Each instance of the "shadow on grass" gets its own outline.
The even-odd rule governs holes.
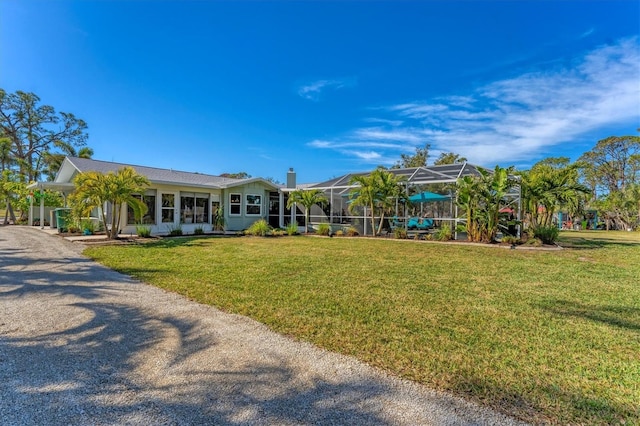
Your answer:
[[[542,303],[539,307],[556,315],[576,318],[580,318],[608,325],[614,327],[640,332],[640,309],[627,306],[590,305],[563,300],[553,300]]]
[[[472,395],[487,395],[492,401],[492,406],[499,411],[527,419],[534,424],[636,424],[640,418],[640,409],[630,404],[620,404],[615,399],[583,394],[573,389],[564,389],[553,383],[535,385],[546,393],[546,401],[537,402],[527,398],[528,393],[525,388],[515,390],[504,388],[492,381],[477,377],[469,380],[462,380],[459,385],[464,393],[465,389]],[[553,409],[554,404],[557,407],[564,407],[558,412]]]

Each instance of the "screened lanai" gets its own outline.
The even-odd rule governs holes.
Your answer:
[[[435,228],[447,222],[453,230],[463,219],[459,217],[455,199],[456,183],[459,178],[466,176],[480,176],[479,168],[491,173],[490,169],[464,162],[455,164],[395,169],[386,170],[402,180],[402,184],[406,186],[408,196],[414,195],[411,202],[395,201],[395,209],[384,216],[390,221],[382,227],[388,229],[390,223],[399,224],[409,227],[413,218],[430,219]],[[315,206],[311,209],[310,220],[312,224],[328,222],[336,229],[353,226],[363,235],[371,234],[370,215],[364,207],[349,209],[351,192],[358,186],[350,183],[354,176],[366,176],[372,172],[351,173],[319,183],[306,186],[305,189],[322,189],[330,202],[323,208]],[[520,219],[520,206],[519,187],[510,194],[510,204]],[[414,196],[422,193],[431,195]]]

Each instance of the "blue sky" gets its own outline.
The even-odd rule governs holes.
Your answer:
[[[37,93],[43,103],[82,118],[89,124],[89,143],[97,159],[215,174],[240,171],[285,182],[288,167],[295,167],[299,182],[313,182],[396,162],[402,153],[411,154],[418,148],[431,143],[431,162],[442,152],[454,152],[487,167],[515,165],[521,170],[548,156],[567,156],[574,159],[610,135],[636,135],[640,122],[640,1],[576,1],[332,1],[116,1],[0,0],[0,87],[9,92],[19,90]]]

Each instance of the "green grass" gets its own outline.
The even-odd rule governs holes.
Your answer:
[[[640,233],[584,233],[562,232],[560,241],[575,248],[552,252],[364,238],[247,238],[173,239],[142,245],[92,247],[85,252],[106,265],[147,282],[230,312],[248,315],[277,331],[331,350],[354,356],[392,373],[476,401],[533,423],[594,424],[640,424]]]

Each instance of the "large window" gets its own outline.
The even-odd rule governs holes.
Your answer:
[[[152,193],[148,193],[144,195],[140,195],[136,194],[134,197],[142,201],[147,207],[147,212],[143,215],[141,224],[146,224],[155,225],[156,221],[156,198],[155,191]],[[137,222],[135,216],[134,210],[129,204],[127,210],[127,224],[136,224]]]
[[[174,194],[162,194],[162,223],[174,223],[174,214],[175,198]]]
[[[230,215],[240,215],[241,213],[241,194],[237,194],[233,193],[231,194],[230,195],[230,202],[229,211]]]
[[[209,198],[208,194],[202,193],[193,193],[181,192],[180,205],[181,214],[180,221],[187,224],[192,223],[208,223],[209,210]]]
[[[246,215],[259,216],[262,212],[262,195],[246,194]]]

